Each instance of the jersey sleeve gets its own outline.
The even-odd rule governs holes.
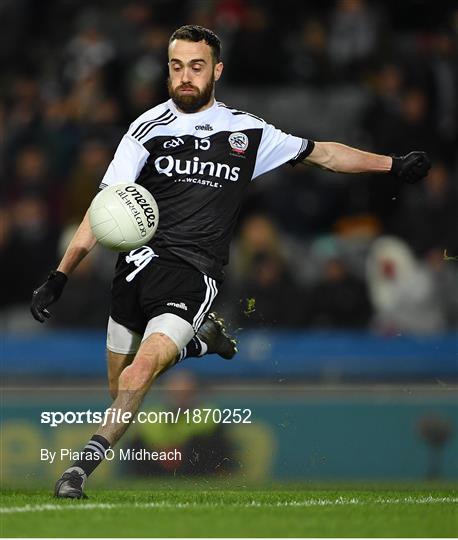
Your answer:
[[[118,183],[124,183],[135,182],[140,172],[145,164],[149,154],[145,147],[137,142],[129,133],[126,133],[119,144],[112,160],[105,174],[99,187],[102,189],[110,185]]]
[[[271,125],[266,123],[264,126],[260,144],[257,155],[256,162],[252,179],[253,179],[278,167],[285,163],[289,162],[294,165],[309,155],[313,149],[314,145],[313,141],[287,134]]]

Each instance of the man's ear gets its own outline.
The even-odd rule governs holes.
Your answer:
[[[220,62],[216,64],[214,68],[214,75],[215,81],[218,81],[223,71],[224,66],[222,62]]]

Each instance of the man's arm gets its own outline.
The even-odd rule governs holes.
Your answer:
[[[89,220],[88,210],[74,235],[58,267],[57,271],[64,273],[66,276],[70,275],[87,254],[92,250],[96,243],[96,239],[92,232]]]
[[[72,239],[62,259],[57,271],[51,271],[46,282],[33,292],[31,307],[31,313],[36,320],[42,323],[51,316],[47,308],[59,299],[67,281],[68,277],[83,259],[92,249],[96,243],[96,239],[92,232],[90,225],[88,212],[87,211],[80,225]]]
[[[306,164],[320,167],[334,172],[345,173],[389,173],[402,179],[409,183],[413,183],[421,179],[426,176],[431,165],[428,156],[423,152],[412,152],[405,156],[401,157],[392,157],[370,153],[335,142],[315,142],[313,150],[302,162]]]
[[[304,160],[305,164],[317,166],[330,171],[342,173],[361,173],[365,172],[382,173],[390,172],[393,161],[391,157],[371,153],[363,151],[335,142],[316,142],[313,151]]]
[[[32,293],[31,313],[36,320],[42,323],[51,316],[47,307],[59,300],[69,276],[78,265],[94,246],[96,241],[90,226],[88,212],[87,212],[70,243],[57,270],[51,271],[46,282]],[[134,182],[145,163],[149,153],[141,144],[128,133],[123,137],[107,170],[100,184],[100,188],[120,182]],[[130,131],[136,129],[138,121],[130,126]]]

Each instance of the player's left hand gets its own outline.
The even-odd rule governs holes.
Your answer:
[[[431,166],[431,162],[427,154],[421,151],[414,151],[404,156],[399,157],[395,156],[392,156],[392,166],[390,172],[393,176],[395,176],[409,184],[413,184],[421,180],[426,177]]]

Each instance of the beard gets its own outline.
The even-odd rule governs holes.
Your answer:
[[[194,113],[200,110],[204,106],[208,104],[213,95],[215,79],[213,74],[205,87],[201,90],[190,84],[186,84],[173,88],[169,77],[167,82],[168,86],[168,92],[170,97],[176,106],[182,111],[186,113]],[[180,94],[180,90],[185,88],[189,88],[194,90],[194,94]]]

